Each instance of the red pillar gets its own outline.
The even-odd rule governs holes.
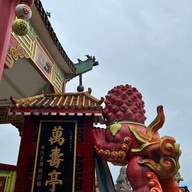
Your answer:
[[[82,183],[83,187],[82,192],[95,192],[95,166],[94,161],[95,163],[94,154],[94,147],[92,135],[93,124],[94,120],[93,117],[87,117],[86,119],[84,133],[84,143],[83,156],[84,160],[83,165],[83,179]]]
[[[0,58],[0,82],[2,77],[4,66],[5,61],[8,47],[11,33],[12,29],[12,23],[15,17],[15,8],[18,2],[18,0],[0,0],[0,14],[1,12],[0,21]]]
[[[24,188],[24,184],[26,180],[26,176],[27,164],[27,159],[30,154],[30,143],[29,143],[32,130],[32,120],[30,116],[29,117],[25,117],[25,121],[22,133],[21,140],[19,155],[18,159],[17,168],[17,176],[15,188],[15,192],[23,192]]]

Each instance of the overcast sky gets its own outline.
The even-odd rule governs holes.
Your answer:
[[[129,84],[135,87],[142,93],[145,105],[147,119],[146,126],[156,117],[156,108],[159,104],[164,106],[166,121],[164,126],[160,131],[161,136],[169,135],[174,137],[181,146],[182,152],[180,163],[181,167],[180,172],[186,182],[192,185],[192,127],[191,123],[192,113],[192,88],[191,84],[192,80],[192,0],[90,0],[85,0],[81,1],[73,0],[68,1],[64,0],[58,0],[54,1],[46,0],[41,0],[46,11],[51,12],[51,16],[50,21],[64,49],[72,61],[76,63],[78,57],[82,60],[86,59],[85,54],[94,55],[99,62],[99,66],[94,67],[94,69],[83,76],[83,84],[86,91],[90,86],[92,89],[92,95],[98,98],[105,96],[110,89],[119,84]],[[78,79],[74,79],[67,84],[67,91],[75,91],[78,84]],[[118,171],[113,168],[112,171],[115,178],[117,177]]]

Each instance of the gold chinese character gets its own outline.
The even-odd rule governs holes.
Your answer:
[[[63,153],[60,153],[60,148],[59,150],[56,146],[55,149],[53,149],[51,150],[51,154],[49,156],[52,158],[46,161],[49,162],[49,163],[51,167],[54,166],[57,168],[58,168],[62,160],[63,161],[65,160],[59,158],[63,156]]]
[[[39,163],[39,167],[43,167],[44,162],[40,161]]]
[[[53,145],[53,143],[59,143],[59,145],[63,145],[63,144],[65,140],[62,136],[63,132],[63,128],[59,125],[59,127],[56,127],[56,125],[52,131],[52,136],[54,137],[50,137],[49,142],[50,140],[51,145]]]
[[[51,192],[55,192],[56,188],[56,185],[60,184],[61,186],[63,183],[64,182],[60,179],[58,179],[58,177],[61,173],[62,172],[58,172],[54,170],[52,171],[54,172],[50,172],[48,175],[50,176],[50,180],[46,180],[45,182],[45,186],[49,186],[47,185],[53,186],[49,189]]]

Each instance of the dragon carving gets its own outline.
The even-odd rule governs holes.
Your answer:
[[[179,192],[179,188],[177,183],[174,178],[180,168],[178,159],[181,153],[179,146],[173,137],[168,136],[160,137],[158,130],[163,126],[165,119],[163,111],[163,106],[157,106],[157,115],[156,117],[149,126],[145,126],[144,123],[146,119],[145,115],[144,104],[141,94],[139,93],[137,89],[129,85],[120,85],[109,91],[106,97],[104,111],[104,116],[107,128],[95,128],[93,131],[94,143],[95,143],[94,147],[97,155],[102,158],[115,164],[123,165],[127,165],[126,173],[129,181],[132,187],[135,192]]]

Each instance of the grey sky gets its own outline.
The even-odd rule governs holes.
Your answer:
[[[83,76],[83,83],[86,89],[90,86],[93,90],[93,95],[99,98],[107,93],[108,90],[119,84],[130,84],[136,87],[142,94],[145,102],[148,120],[146,124],[150,123],[156,115],[156,107],[161,104],[165,107],[166,123],[160,132],[162,136],[167,135],[173,136],[181,146],[183,153],[180,159],[181,169],[181,173],[186,182],[192,183],[192,171],[191,164],[192,160],[190,143],[192,134],[190,123],[192,115],[191,106],[192,90],[191,86],[192,78],[192,0],[125,0],[104,0],[65,1],[61,0],[55,2],[43,0],[45,10],[51,12],[51,22],[64,48],[71,59],[76,62],[76,58],[85,59],[84,54],[95,55],[100,64],[91,71]],[[73,80],[67,84],[67,91],[75,91],[79,80]]]
[[[145,105],[147,120],[147,125],[153,120],[156,115],[156,107],[161,104],[165,107],[166,123],[160,132],[161,136],[168,135],[173,136],[181,146],[183,152],[180,161],[181,167],[180,171],[186,182],[192,185],[192,156],[191,147],[192,127],[190,123],[192,116],[191,104],[192,92],[191,84],[192,80],[192,0],[186,0],[104,0],[86,0],[80,1],[72,0],[68,1],[64,0],[51,1],[45,0],[41,0],[46,11],[51,12],[51,16],[50,21],[63,47],[71,59],[75,63],[77,58],[84,60],[86,54],[94,55],[99,62],[99,66],[94,67],[94,69],[83,76],[83,83],[86,90],[91,86],[93,95],[98,98],[106,95],[107,91],[119,84],[130,84],[135,87],[142,93]],[[78,84],[78,79],[73,79],[67,85],[67,91],[75,91]],[[117,177],[118,172],[113,168],[114,177]]]

